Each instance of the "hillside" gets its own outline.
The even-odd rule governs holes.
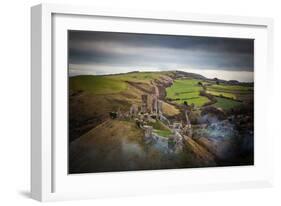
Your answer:
[[[121,171],[132,170],[162,169],[175,168],[180,168],[187,164],[189,167],[210,166],[215,166],[214,156],[194,141],[187,141],[185,151],[177,155],[162,153],[160,147],[155,145],[148,145],[143,142],[143,133],[134,123],[126,121],[108,120],[91,130],[74,141],[70,145],[70,173],[78,173],[82,171],[87,172]]]
[[[209,79],[197,74],[175,71],[165,71],[161,72],[133,72],[127,73],[95,76],[91,75],[74,76],[69,78],[69,142],[70,148],[69,168],[71,173],[134,170],[176,168],[205,167],[220,165],[247,165],[253,163],[253,112],[254,88],[252,83],[240,83],[236,81],[228,81]]]
[[[132,104],[141,105],[141,100],[140,98],[142,94],[151,94],[155,86],[155,82],[166,84],[174,77],[174,72],[135,72],[135,73],[101,76],[77,76],[69,78],[69,110],[70,140],[72,140],[78,137],[92,128],[96,126],[108,118],[109,112],[119,110],[128,111]],[[164,113],[168,116],[173,116],[179,114],[179,110],[174,106],[165,102],[163,106]]]

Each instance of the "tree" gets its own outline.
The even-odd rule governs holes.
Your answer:
[[[215,81],[218,86],[219,84],[219,79],[215,77],[214,80]]]
[[[111,118],[112,119],[116,119],[117,117],[117,112],[110,112],[109,114]]]

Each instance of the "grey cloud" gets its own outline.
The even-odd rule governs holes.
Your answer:
[[[213,69],[231,71],[246,71],[253,72],[254,52],[254,40],[250,39],[217,38],[211,37],[174,36],[168,35],[158,35],[138,34],[99,32],[77,31],[69,31],[69,63],[75,65],[93,65],[93,67],[100,65],[106,65],[107,68],[114,67],[131,67],[132,69],[142,67],[153,67],[173,70],[177,67],[186,68],[190,67],[194,69],[203,70]]]

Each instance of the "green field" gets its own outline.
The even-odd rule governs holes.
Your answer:
[[[229,98],[233,99],[237,99],[236,94],[231,93],[227,92],[212,91],[207,90],[209,91],[206,92],[215,96],[220,96]]]
[[[189,102],[187,103],[190,104],[194,104],[196,106],[200,107],[204,105],[205,103],[209,102],[209,99],[207,97],[199,96],[199,92],[197,97],[195,97],[187,99],[176,100],[175,102],[179,104],[184,104],[185,101]]]
[[[95,95],[98,94],[112,94],[119,93],[126,90],[128,87],[128,82],[142,83],[141,87],[147,87],[147,89],[151,88],[152,81],[157,80],[166,79],[173,76],[173,72],[134,72],[130,73],[113,75],[100,75],[102,76],[94,75],[89,75],[77,76],[69,78],[69,89],[73,91],[85,91],[90,92]]]
[[[172,133],[172,132],[168,130],[154,130],[154,132],[160,136],[164,137],[168,137],[173,134]]]
[[[157,122],[149,122],[148,125],[152,126],[154,130],[155,133],[161,136],[166,137],[170,136],[172,133],[169,128],[166,128],[168,127],[164,125],[161,121],[157,120],[155,121]]]
[[[230,85],[222,84],[220,85],[214,84],[210,86],[207,86],[207,93],[211,94],[215,96],[220,97],[220,96],[229,98],[237,100],[237,98],[238,100],[240,95],[245,95],[252,94],[253,92],[253,87],[249,86],[235,85]]]
[[[239,105],[240,107],[242,103],[237,101],[223,98],[220,97],[216,97],[217,102],[213,105],[216,107],[220,108],[224,110],[227,110],[238,107]]]
[[[197,106],[201,106],[210,101],[207,98],[199,95],[200,90],[202,90],[202,86],[198,85],[199,80],[191,79],[182,79],[180,80],[175,80],[172,86],[166,89],[167,94],[167,98],[171,99],[180,104],[184,103],[185,100],[189,103],[187,104],[192,104],[192,103]]]
[[[210,86],[209,85],[208,89],[211,89],[219,91],[221,90],[223,91],[227,91],[231,92],[240,91],[238,92],[245,91],[243,92],[247,91],[248,92],[253,91],[253,87],[249,86],[235,85],[228,85],[224,84],[216,85],[218,84],[214,84]]]
[[[90,92],[93,94],[109,94],[118,93],[127,89],[127,85],[126,83],[122,81],[117,79],[113,79],[105,76],[103,76],[83,75],[85,76],[79,76],[73,77],[69,79],[69,86],[70,90],[77,91],[82,90]]]
[[[221,85],[207,83],[201,80],[193,79],[178,79],[180,80],[175,80],[172,86],[166,89],[167,94],[166,98],[170,99],[170,100],[179,104],[183,104],[185,100],[189,104],[194,104],[199,107],[210,101],[206,96],[200,96],[200,91],[203,88],[197,83],[200,82],[206,86],[206,93],[216,96],[217,102],[213,106],[219,107],[226,110],[237,107],[243,103],[234,100],[241,100],[240,98],[241,96],[245,97],[249,96],[250,98],[253,93],[253,86],[235,85],[219,84]]]

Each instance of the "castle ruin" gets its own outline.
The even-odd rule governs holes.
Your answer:
[[[186,102],[184,109],[184,113],[185,119],[180,122],[177,122],[173,120],[169,120],[163,113],[163,106],[164,102],[159,99],[159,95],[156,87],[154,87],[154,93],[150,95],[144,94],[141,95],[141,103],[139,107],[136,103],[131,105],[130,109],[125,116],[135,121],[138,127],[144,131],[144,141],[147,143],[158,144],[162,145],[167,145],[167,151],[172,152],[180,152],[183,148],[184,142],[187,138],[192,137],[192,127],[189,118],[190,107]],[[159,135],[151,125],[151,123],[156,123],[154,122],[159,121],[167,127],[171,131],[171,135],[167,137]],[[116,113],[120,118],[124,116],[120,110]]]

